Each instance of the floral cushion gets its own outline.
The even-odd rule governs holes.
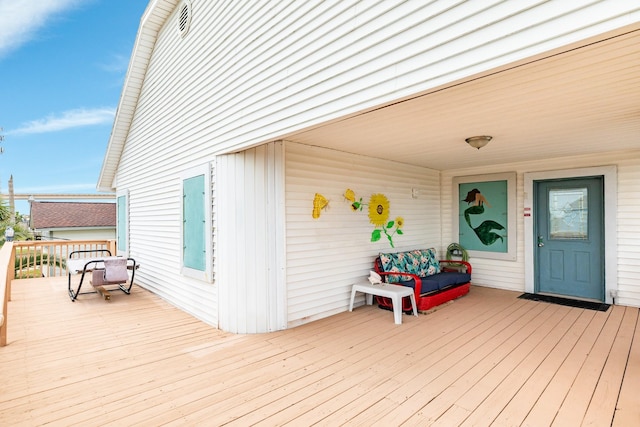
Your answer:
[[[392,253],[380,253],[379,256],[383,272],[404,272],[414,274],[421,277],[425,277],[436,274],[440,272],[440,266],[436,254],[435,249],[432,248],[424,250],[416,250],[404,252]],[[392,283],[411,280],[411,276],[393,275],[387,276],[387,282]]]

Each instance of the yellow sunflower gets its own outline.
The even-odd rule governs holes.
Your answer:
[[[386,196],[382,194],[378,193],[372,195],[369,202],[369,216],[370,222],[376,226],[384,227],[389,217],[389,202]]]
[[[395,221],[397,226],[397,228],[402,228],[404,224],[404,220],[403,217],[396,217]]]

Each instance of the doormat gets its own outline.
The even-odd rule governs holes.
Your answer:
[[[517,298],[535,301],[539,301],[557,304],[567,306],[593,310],[606,312],[610,306],[610,304],[578,300],[538,294],[524,293]]]

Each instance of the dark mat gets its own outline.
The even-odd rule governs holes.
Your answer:
[[[610,304],[608,304],[597,302],[584,301],[545,295],[525,293],[517,297],[522,299],[552,303],[567,306],[593,310],[606,312],[610,306]]]

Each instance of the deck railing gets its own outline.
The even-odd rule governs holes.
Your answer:
[[[13,252],[13,242],[6,242],[0,250],[0,333],[0,346],[6,346],[7,328],[7,314],[8,302],[10,298],[10,284],[13,277],[14,269],[10,268]]]
[[[68,272],[66,261],[73,251],[84,250],[95,250],[106,249],[110,250],[112,254],[116,255],[115,240],[70,240],[68,241],[40,241],[14,242],[15,266],[15,278],[53,277],[66,276]]]
[[[14,279],[67,276],[68,272],[66,261],[73,251],[79,251],[109,249],[112,254],[116,255],[116,240],[71,240],[69,241],[34,241],[6,242],[0,250],[0,300],[2,304],[0,314],[0,346],[6,346],[7,314],[8,303],[11,299],[11,284]]]

